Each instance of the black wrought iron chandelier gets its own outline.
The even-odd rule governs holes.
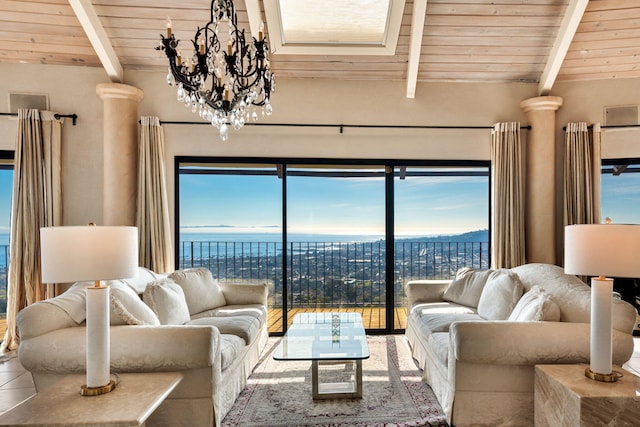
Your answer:
[[[263,115],[271,115],[270,96],[275,87],[275,79],[269,68],[268,47],[262,24],[257,38],[252,37],[252,42],[248,44],[245,37],[245,29],[238,29],[236,12],[232,0],[211,0],[210,21],[203,27],[198,28],[192,41],[193,51],[184,55],[173,33],[170,19],[167,20],[167,36],[162,36],[162,45],[156,48],[164,51],[169,61],[167,83],[171,86],[177,85],[177,100],[219,129],[221,140],[226,141],[229,135],[229,125],[238,130],[251,120],[258,121],[260,111]]]

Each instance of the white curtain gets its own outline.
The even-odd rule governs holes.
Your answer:
[[[599,127],[594,133],[593,141],[591,141],[587,124],[583,122],[570,123],[566,126],[565,139],[564,178],[564,225],[581,224],[590,224],[599,222],[599,179],[601,162],[599,145],[600,137]]]
[[[524,215],[525,203],[524,168],[520,127],[520,123],[512,122],[508,123],[497,123],[492,130],[491,139],[492,217],[492,268],[511,268],[525,263],[525,228]]]
[[[139,151],[137,214],[137,224],[139,231],[139,261],[141,265],[159,273],[170,272],[174,270],[174,264],[171,237],[168,200],[166,187],[165,152],[164,132],[157,117],[146,116],[141,118]]]
[[[13,187],[11,217],[10,252],[7,298],[7,329],[1,350],[15,350],[19,342],[15,319],[18,312],[23,308],[37,301],[54,296],[54,290],[52,286],[45,287],[41,282],[40,255],[40,228],[44,226],[62,225],[61,165],[61,137],[62,121],[55,119],[53,113],[20,109],[18,115],[18,127],[15,152],[14,183]]]

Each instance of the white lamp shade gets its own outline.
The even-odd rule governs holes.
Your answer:
[[[41,242],[41,266],[43,283],[59,283],[79,281],[88,281],[132,278],[137,275],[138,259],[138,235],[136,227],[120,226],[63,226],[41,228],[40,232]]]
[[[567,274],[594,276],[623,277],[640,278],[640,225],[614,224],[582,224],[565,226],[565,256],[564,269]]]

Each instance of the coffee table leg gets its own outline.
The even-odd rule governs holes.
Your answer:
[[[363,394],[362,367],[362,359],[355,360],[356,365],[355,381],[351,385],[351,391],[320,392],[319,375],[319,360],[312,360],[312,395],[314,400],[323,399],[346,398],[362,398]],[[354,360],[345,360],[344,361],[340,361],[337,363],[353,363]],[[325,386],[331,386],[331,384],[325,384]]]
[[[362,370],[362,359],[357,359],[356,362],[356,397],[361,398],[362,398],[363,394]]]
[[[313,360],[312,363],[312,391],[313,399],[317,399],[321,398],[319,393],[318,378],[318,360]]]

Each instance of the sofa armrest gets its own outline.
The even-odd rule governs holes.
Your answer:
[[[114,372],[137,372],[186,370],[213,366],[220,358],[220,334],[217,328],[210,326],[153,326],[124,325],[110,327],[111,357],[111,367]],[[21,342],[18,352],[21,363],[28,371],[41,372],[72,373],[84,372],[86,356],[86,327],[73,327],[53,331]]]
[[[484,364],[523,365],[566,363],[588,363],[590,359],[590,324],[566,322],[519,322],[497,321],[471,321],[467,322],[454,322],[450,328],[450,340],[451,350],[449,358],[450,364],[452,359],[464,362]],[[613,334],[613,364],[623,365],[633,354],[633,336],[614,329]]]
[[[222,283],[221,286],[227,305],[237,305],[260,304],[266,306],[267,308],[268,288],[266,284],[244,284]]]
[[[46,301],[40,301],[24,308],[16,315],[16,322],[19,334],[21,340],[25,340],[42,335],[55,330],[64,328],[77,327],[78,325],[64,310],[57,306]]]
[[[449,280],[413,280],[405,283],[405,294],[407,297],[408,308],[411,308],[415,303],[424,302],[429,302],[442,301],[442,298],[444,291],[451,281]]]

